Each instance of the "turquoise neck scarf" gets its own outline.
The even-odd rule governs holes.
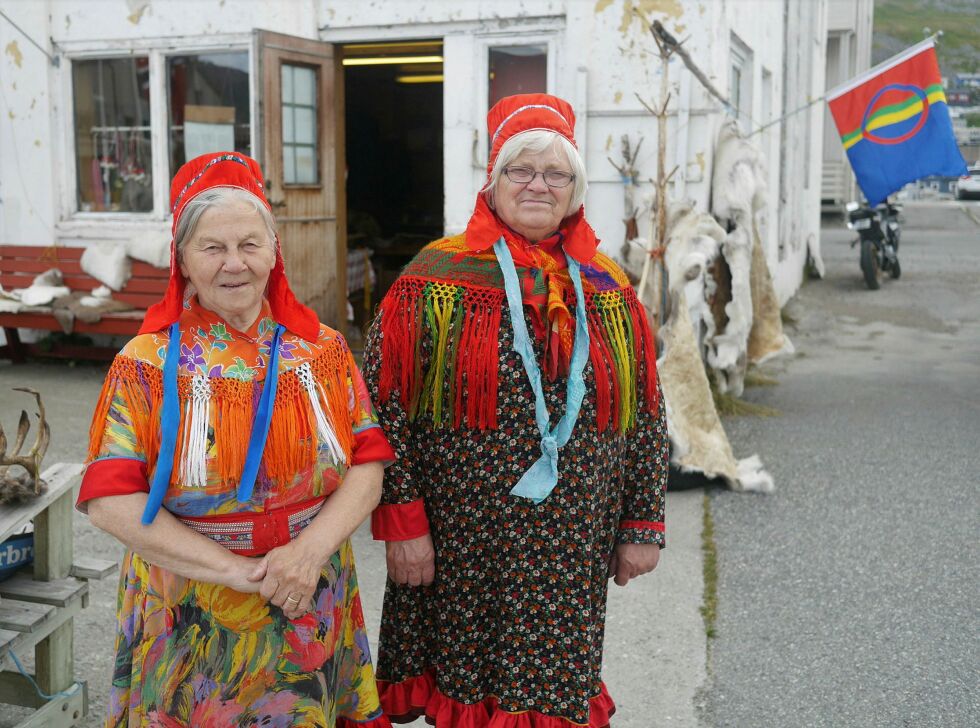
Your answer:
[[[558,482],[558,449],[567,444],[572,434],[579,415],[585,392],[583,373],[588,358],[589,340],[585,303],[579,263],[566,253],[569,273],[576,295],[576,318],[575,335],[567,382],[566,411],[554,428],[549,430],[550,415],[545,400],[540,372],[524,317],[520,285],[513,258],[502,236],[493,247],[504,278],[504,284],[513,330],[513,347],[521,358],[535,397],[535,418],[541,437],[542,456],[531,465],[511,491],[511,495],[528,498],[537,504],[546,499]]]

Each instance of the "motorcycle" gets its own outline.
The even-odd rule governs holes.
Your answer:
[[[888,273],[892,279],[898,279],[901,274],[898,252],[901,232],[899,221],[901,206],[886,202],[873,209],[865,203],[851,202],[846,205],[847,217],[847,227],[858,232],[858,238],[851,242],[852,248],[860,243],[860,265],[866,285],[869,289],[876,290],[880,287],[884,273]]]

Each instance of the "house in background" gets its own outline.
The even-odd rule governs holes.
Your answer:
[[[826,90],[831,90],[871,68],[874,0],[829,0],[826,63]],[[828,107],[824,106],[823,164],[821,200],[826,210],[840,213],[846,203],[857,198],[858,192],[855,178]]]
[[[38,0],[29,3],[0,0],[0,7],[41,49],[0,17],[0,104],[0,243],[82,246],[113,240],[139,259],[165,264],[170,234],[168,183],[178,166],[197,153],[231,147],[260,159],[281,231],[289,273],[300,296],[330,325],[343,325],[350,251],[369,247],[379,277],[374,299],[425,241],[464,229],[484,177],[487,157],[486,111],[502,95],[543,90],[569,99],[577,113],[576,133],[589,173],[588,217],[614,256],[624,239],[624,183],[608,158],[618,162],[621,137],[644,141],[637,164],[643,181],[656,175],[656,122],[636,97],[657,103],[660,67],[648,23],[659,18],[731,104],[727,107],[709,95],[677,58],[671,63],[667,169],[677,166],[671,193],[710,210],[713,149],[719,127],[733,116],[746,134],[824,94],[828,44],[837,49],[834,68],[861,69],[872,0],[745,0],[736,3],[687,0],[499,0],[494,2],[306,0],[284,3],[229,3],[222,0]],[[752,136],[768,160],[769,186],[761,228],[780,303],[790,298],[801,282],[808,248],[817,249],[826,130],[823,109],[816,105]],[[838,16],[853,5],[853,23],[838,26]]]

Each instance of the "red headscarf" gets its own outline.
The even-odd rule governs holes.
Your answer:
[[[173,217],[172,231],[174,235],[181,215],[189,201],[206,190],[218,187],[230,187],[242,189],[255,195],[271,212],[271,207],[265,197],[261,170],[256,160],[236,152],[219,152],[202,155],[184,164],[177,172],[172,182],[170,198]],[[309,341],[316,340],[319,335],[319,321],[316,314],[297,300],[287,281],[278,236],[275,241],[276,259],[268,280],[266,292],[274,319],[295,334]],[[186,282],[179,269],[175,240],[171,240],[171,268],[169,284],[163,299],[148,309],[139,333],[150,333],[163,329],[178,320],[182,309]]]
[[[487,120],[491,149],[488,162],[487,175],[488,182],[501,148],[510,138],[529,131],[544,130],[556,132],[577,147],[574,137],[575,116],[571,105],[562,99],[548,94],[520,94],[503,98],[489,110]],[[513,247],[517,237],[497,216],[480,193],[477,198],[475,209],[466,229],[466,242],[473,251],[481,251],[491,247],[502,235]],[[563,221],[560,228],[562,249],[581,263],[586,263],[594,257],[599,242],[593,230],[584,219],[584,206]],[[515,263],[520,266],[521,262],[515,256]]]

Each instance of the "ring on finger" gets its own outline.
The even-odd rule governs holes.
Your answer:
[[[288,595],[286,599],[287,602],[292,602],[298,605],[299,604],[301,600],[297,597],[292,595]]]

